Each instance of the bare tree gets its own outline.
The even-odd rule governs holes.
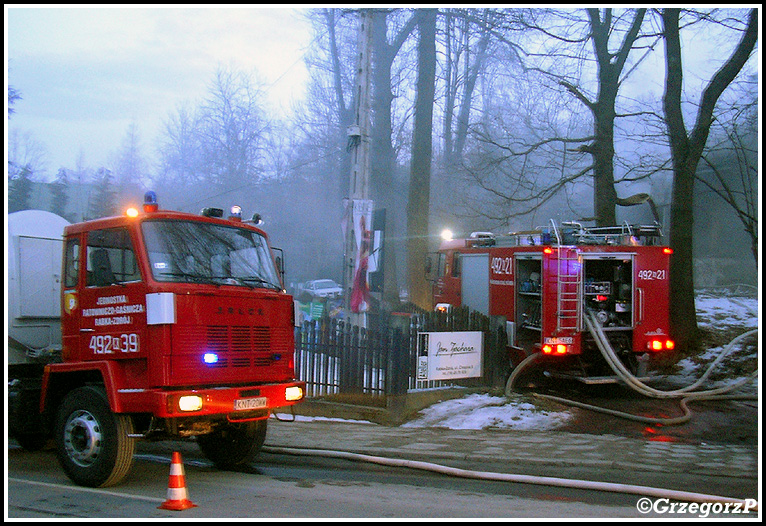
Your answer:
[[[673,188],[671,210],[670,244],[674,251],[670,269],[671,299],[671,321],[673,334],[681,347],[695,347],[698,342],[698,331],[694,298],[693,259],[693,188],[698,166],[708,139],[716,104],[723,92],[734,80],[749,59],[757,41],[758,33],[758,14],[756,9],[751,10],[740,41],[732,53],[715,73],[705,87],[702,93],[695,122],[690,133],[686,128],[682,106],[683,67],[681,50],[680,27],[681,9],[670,8],[662,10],[663,34],[665,42],[666,78],[663,104],[669,139],[673,168]]]
[[[120,150],[117,152],[113,170],[117,191],[118,199],[126,203],[136,203],[142,193],[144,178],[147,174],[147,165],[141,152],[140,137],[135,123],[129,125]]]
[[[435,45],[436,31],[436,9],[420,9],[417,13],[419,35],[417,93],[414,122],[411,172],[407,213],[407,227],[408,282],[411,301],[422,308],[430,308],[430,294],[425,277],[424,268],[428,247],[428,216],[430,208],[430,184],[432,153],[432,132],[435,85],[436,51]]]
[[[469,130],[471,111],[476,102],[475,97],[476,85],[484,69],[489,47],[493,39],[491,30],[498,11],[491,9],[474,10],[458,9],[447,9],[444,14],[444,62],[443,71],[444,93],[443,136],[444,163],[448,168],[456,164],[464,151]]]
[[[715,144],[709,146],[701,160],[704,164],[697,173],[696,180],[719,197],[735,213],[750,241],[751,251],[757,267],[758,260],[758,136],[757,95],[750,93],[738,93],[740,99],[732,104],[728,118],[719,115],[714,121],[722,138]]]
[[[262,175],[262,149],[270,126],[263,109],[263,96],[260,89],[245,72],[220,69],[216,73],[207,97],[200,107],[198,131],[206,170],[212,182],[222,190],[232,190],[242,185],[243,181],[255,184]]]
[[[488,191],[514,207],[507,216],[526,215],[544,207],[549,199],[568,196],[576,183],[584,182],[592,186],[592,218],[599,226],[616,224],[616,206],[623,201],[618,197],[617,184],[650,177],[654,167],[624,160],[618,174],[615,168],[620,158],[615,146],[618,134],[627,132],[616,125],[619,119],[631,123],[641,113],[628,109],[631,102],[620,96],[620,89],[659,38],[643,29],[646,9],[609,9],[567,10],[529,9],[505,11],[493,18],[488,30],[496,40],[505,44],[508,57],[505,62],[507,82],[520,85],[515,94],[506,97],[513,107],[524,105],[534,108],[530,114],[513,114],[498,104],[498,96],[493,92],[491,106],[485,106],[485,118],[474,129],[477,139],[495,153],[496,169],[510,174],[509,184],[504,190],[490,181]],[[546,92],[559,94],[562,86],[580,108],[571,107],[563,101],[547,103]],[[477,179],[484,180],[485,162],[472,170]],[[496,74],[486,82],[494,87],[498,83]],[[582,121],[587,118],[591,121],[589,129],[583,128]],[[509,112],[505,124],[498,112]],[[639,156],[632,147],[628,154],[634,158]],[[522,76],[531,80],[522,87]],[[544,117],[538,119],[534,114],[544,111]],[[510,78],[513,67],[517,78]],[[516,134],[510,123],[515,120]]]
[[[159,135],[157,148],[159,159],[159,163],[155,175],[151,177],[153,186],[158,193],[164,196],[163,201],[165,206],[183,208],[177,189],[184,188],[187,192],[195,194],[197,189],[201,189],[206,179],[202,159],[202,151],[198,129],[196,111],[184,107],[180,107],[170,114],[164,122],[163,132]]]
[[[587,12],[588,24],[585,38],[570,35],[572,26],[563,25],[563,34],[544,27],[532,26],[551,37],[559,39],[564,43],[579,46],[585,41],[590,42],[597,72],[596,81],[596,96],[589,95],[586,89],[565,77],[560,78],[559,83],[587,108],[593,119],[592,137],[577,148],[592,156],[593,198],[593,213],[597,226],[616,225],[616,209],[618,197],[615,185],[615,122],[617,118],[617,100],[620,87],[631,70],[625,71],[632,51],[636,49],[647,9],[624,10],[618,13],[610,8],[603,9],[589,8]],[[570,16],[567,12],[565,18]]]
[[[594,139],[592,143],[581,148],[593,156],[594,198],[594,213],[598,227],[616,224],[615,210],[618,198],[614,183],[614,130],[616,115],[616,101],[626,62],[639,34],[646,10],[642,9],[636,10],[623,39],[618,45],[616,52],[610,49],[609,38],[616,31],[612,24],[612,9],[605,9],[602,17],[598,9],[590,8],[588,12],[591,28],[591,39],[598,69],[598,98],[592,101],[572,85],[564,84],[592,112],[594,120]]]

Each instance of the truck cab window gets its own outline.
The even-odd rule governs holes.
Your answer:
[[[461,258],[460,260],[461,252],[454,252],[453,257],[453,263],[451,271],[451,277],[457,277],[461,275]]]
[[[220,285],[225,284],[253,288],[281,289],[281,281],[266,240],[263,236],[248,229],[200,222],[169,220],[147,220],[142,223],[143,239],[147,249],[153,279],[160,282],[190,283]]]
[[[87,286],[106,286],[123,283],[141,281],[141,277],[128,231],[124,229],[108,229],[89,232],[87,240]]]
[[[68,288],[77,286],[78,280],[80,249],[80,240],[77,238],[73,238],[66,241],[64,275],[64,286]]]

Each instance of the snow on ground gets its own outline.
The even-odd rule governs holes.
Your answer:
[[[736,336],[759,328],[758,298],[738,295],[727,295],[719,291],[702,291],[697,294],[695,301],[700,329],[721,330]],[[669,384],[679,387],[688,385],[701,377],[722,353],[727,353],[725,358],[713,370],[709,387],[718,387],[735,383],[746,375],[742,370],[752,370],[752,363],[757,363],[757,356],[743,351],[744,346],[740,343],[729,348],[728,344],[709,348],[700,354],[682,359],[676,365],[677,371],[667,378]],[[757,379],[742,391],[753,392],[757,387]]]
[[[404,427],[440,427],[452,429],[487,429],[544,430],[551,429],[564,425],[571,416],[569,411],[557,412],[545,411],[525,401],[480,394],[472,394],[461,398],[435,404],[421,411],[418,418],[405,424]],[[739,329],[744,332],[758,327],[758,299],[752,297],[727,295],[720,292],[701,292],[696,299],[699,327]],[[673,374],[672,384],[682,387],[689,385],[699,378],[725,348],[717,346],[694,358],[685,358],[677,364],[678,372]],[[732,383],[740,378],[736,374],[726,380],[718,382],[715,386]],[[749,355],[737,356],[740,362],[755,361],[756,357]],[[703,384],[702,390],[711,387]]]
[[[545,430],[554,428],[565,423],[571,415],[567,412],[553,412],[540,410],[530,403],[484,394],[471,394],[465,397],[435,404],[420,411],[420,417],[401,426],[404,427],[438,427],[461,430],[474,430],[492,428],[496,429]]]
[[[744,331],[758,327],[758,299],[749,297],[723,297],[719,294],[703,292],[697,294],[695,301],[698,317],[698,324],[700,328],[728,328],[735,327],[740,328]]]

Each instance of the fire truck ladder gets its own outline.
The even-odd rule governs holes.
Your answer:
[[[582,310],[581,301],[581,265],[578,251],[571,247],[562,247],[561,236],[555,222],[551,220],[552,227],[557,243],[557,332],[564,330],[580,330]]]

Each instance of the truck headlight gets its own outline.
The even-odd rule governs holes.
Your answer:
[[[178,401],[178,407],[180,411],[185,412],[197,411],[201,409],[203,404],[202,397],[197,395],[187,395],[185,396],[181,396]]]
[[[286,401],[297,401],[302,399],[304,395],[302,388],[297,386],[293,386],[285,388],[285,397]]]

